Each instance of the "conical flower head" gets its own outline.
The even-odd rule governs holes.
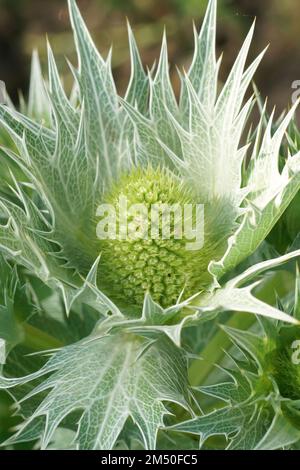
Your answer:
[[[204,270],[199,254],[202,247],[203,213],[201,205],[196,204],[197,198],[175,175],[160,168],[154,169],[150,167],[146,169],[137,169],[122,177],[104,199],[103,212],[111,210],[107,224],[105,219],[98,222],[97,233],[100,239],[106,238],[99,245],[101,252],[100,274],[106,281],[108,294],[113,295],[121,302],[125,300],[130,304],[143,305],[145,292],[149,292],[154,300],[165,307],[175,304],[181,294],[186,297],[196,292]],[[101,205],[97,212],[100,216]],[[103,230],[110,229],[111,233]]]

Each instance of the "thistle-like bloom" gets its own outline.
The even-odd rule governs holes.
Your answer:
[[[79,62],[78,70],[72,67],[75,83],[72,98],[68,98],[63,88],[51,49],[48,44],[49,92],[47,97],[43,83],[36,81],[36,96],[40,97],[39,106],[30,110],[31,117],[2,105],[0,109],[0,122],[13,139],[16,148],[5,152],[12,163],[10,193],[0,198],[0,248],[6,258],[13,259],[62,295],[67,312],[87,304],[97,310],[101,319],[89,339],[61,350],[38,372],[23,379],[2,379],[0,386],[10,387],[53,372],[52,376],[31,392],[27,399],[43,390],[52,388],[47,397],[34,412],[16,439],[36,436],[35,423],[47,416],[42,446],[47,447],[55,430],[66,416],[79,409],[84,410],[77,426],[76,442],[83,448],[112,448],[129,415],[137,423],[146,447],[154,447],[158,428],[162,425],[165,410],[161,400],[173,401],[189,408],[187,378],[179,372],[186,361],[178,347],[182,328],[187,325],[207,320],[222,310],[244,311],[297,323],[294,318],[256,299],[251,293],[257,283],[250,283],[256,276],[299,255],[299,250],[253,266],[235,277],[230,273],[260,245],[300,188],[300,155],[288,156],[281,172],[278,167],[280,145],[296,107],[293,107],[272,136],[272,118],[264,133],[262,120],[255,140],[241,147],[241,139],[253,102],[253,97],[244,103],[245,94],[263,54],[245,69],[245,64],[253,33],[252,26],[225,84],[218,94],[218,74],[220,63],[215,56],[216,0],[210,1],[200,34],[195,33],[195,53],[189,71],[181,74],[181,97],[177,103],[169,77],[166,36],[163,37],[160,57],[155,72],[144,72],[132,32],[129,27],[132,72],[125,98],[118,97],[111,71],[110,54],[105,61],[96,49],[74,1],[69,0],[69,8]],[[97,237],[98,209],[101,204],[110,204],[116,209],[118,199],[124,195],[131,204],[195,204],[204,206],[203,246],[193,252],[185,249],[185,239],[177,239],[173,220],[170,240],[114,239],[102,240]],[[115,410],[111,410],[108,389],[118,397]],[[13,175],[16,164],[24,176],[22,181]],[[146,398],[144,392],[147,381],[155,386]],[[247,151],[253,143],[250,163],[245,165]],[[64,398],[64,405],[59,409],[54,405]],[[146,334],[160,337],[155,343]],[[162,376],[162,369],[170,371],[168,377]],[[87,399],[90,388],[95,395]],[[45,109],[44,123],[39,119]],[[117,226],[123,226],[117,216]]]

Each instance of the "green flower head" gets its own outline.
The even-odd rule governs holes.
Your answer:
[[[203,228],[203,215],[196,204],[197,199],[185,184],[171,172],[160,168],[154,169],[150,167],[144,169],[138,168],[120,178],[104,199],[116,211],[112,221],[114,230],[112,239],[108,238],[100,243],[101,258],[99,277],[107,281],[107,294],[114,295],[120,301],[142,305],[145,293],[149,292],[154,300],[165,307],[175,304],[181,294],[186,297],[195,293],[199,287],[205,266],[202,265],[199,253]],[[195,240],[191,241],[191,234]],[[129,215],[123,220],[125,214]]]

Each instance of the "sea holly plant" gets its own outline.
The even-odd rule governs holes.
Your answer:
[[[22,100],[20,112],[8,104],[0,106],[0,124],[12,142],[3,146],[1,160],[9,169],[0,186],[0,247],[3,265],[25,277],[30,290],[30,302],[34,307],[27,323],[31,328],[6,348],[7,338],[0,332],[5,359],[0,386],[12,396],[20,423],[4,445],[13,447],[24,441],[43,449],[62,445],[66,448],[92,449],[172,447],[166,426],[169,415],[195,417],[201,405],[189,383],[188,367],[191,356],[181,336],[190,327],[200,331],[207,323],[213,327],[215,318],[222,312],[245,312],[291,324],[298,331],[299,318],[258,297],[259,291],[271,273],[291,264],[300,254],[295,247],[280,256],[252,262],[268,235],[300,189],[300,153],[287,154],[283,168],[278,167],[283,141],[297,104],[288,112],[273,133],[273,115],[264,130],[264,115],[253,139],[243,140],[254,98],[244,98],[264,51],[249,65],[245,66],[255,26],[250,29],[229,75],[220,92],[218,80],[220,60],[216,60],[216,0],[209,2],[200,33],[195,32],[195,50],[190,70],[180,72],[181,94],[177,101],[170,82],[166,35],[163,39],[157,67],[145,73],[132,32],[128,26],[131,61],[131,77],[124,97],[118,96],[111,69],[111,52],[105,60],[96,49],[74,0],[69,0],[69,9],[78,57],[78,67],[70,65],[74,78],[74,89],[70,97],[63,88],[52,50],[48,43],[48,79],[43,82],[36,53],[34,59],[29,105]],[[199,443],[183,434],[187,429],[182,424],[181,445],[192,449]],[[7,283],[1,283],[4,300],[8,298]],[[277,447],[295,443],[283,439]],[[45,353],[41,356],[26,356],[36,351]],[[16,326],[22,328],[17,317]]]

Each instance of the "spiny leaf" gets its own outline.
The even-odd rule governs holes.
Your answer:
[[[295,428],[291,422],[283,415],[280,408],[274,417],[270,427],[266,433],[255,447],[255,450],[275,450],[279,448],[283,448],[292,444],[300,440],[300,434],[299,429]]]
[[[265,137],[262,149],[259,155],[263,154],[263,166],[259,171],[257,168],[250,174],[254,175],[261,171],[261,177],[257,177],[255,185],[252,180],[254,194],[247,199],[245,206],[245,213],[236,231],[228,240],[228,247],[223,257],[217,262],[213,260],[210,264],[209,271],[217,278],[221,278],[224,273],[234,268],[239,263],[253,252],[266,237],[295,196],[299,190],[300,186],[300,158],[299,154],[289,158],[281,174],[278,171],[278,155],[280,139],[289,122],[292,117],[295,107],[294,107],[289,114],[278,134],[271,139]],[[267,180],[261,189],[262,173]],[[257,191],[258,197],[255,196],[255,191]],[[270,131],[267,129],[266,134]],[[258,162],[262,161],[258,158]]]
[[[170,428],[179,431],[200,435],[202,445],[209,437],[217,435],[224,435],[228,437],[238,433],[239,430],[249,422],[253,413],[253,408],[250,406],[244,410],[242,410],[238,407],[226,407],[222,409],[214,411],[207,415],[198,417],[188,421],[177,424]]]
[[[258,364],[261,364],[261,359],[265,356],[266,352],[267,345],[265,339],[265,338],[260,337],[253,333],[249,331],[244,331],[239,329],[231,328],[227,326],[223,326],[224,331],[225,331],[234,343],[240,346],[244,349],[246,349],[249,354],[256,360]]]
[[[215,55],[216,29],[216,20],[217,0],[210,0],[205,16],[199,36],[198,36],[195,27],[194,29],[195,47],[193,60],[188,73],[189,78],[198,96],[200,101],[208,110],[212,109],[215,102],[217,89],[217,65]],[[186,111],[188,103],[187,91],[183,83],[181,102],[180,104],[183,111]]]
[[[46,447],[52,439],[55,431],[66,416],[79,409],[82,413],[77,426],[76,441],[80,449],[111,449],[122,429],[128,417],[131,417],[140,430],[146,448],[154,449],[158,430],[163,424],[163,418],[167,411],[162,401],[172,401],[187,407],[187,394],[186,363],[183,353],[166,339],[162,337],[155,342],[139,337],[122,333],[95,339],[91,338],[63,349],[54,355],[41,370],[22,379],[10,379],[0,378],[0,388],[14,386],[53,373],[24,398],[25,401],[43,391],[50,390],[48,394],[17,434],[8,441],[12,443],[23,439],[23,432],[26,440],[36,437],[35,425],[36,419],[40,420],[42,416],[46,417],[42,442],[42,448]]]
[[[113,79],[109,64],[103,60],[96,48],[84,23],[74,0],[69,0],[69,9],[77,47],[79,66],[79,71],[77,77],[80,88],[81,98],[84,102],[85,108],[85,123],[86,143],[91,159],[91,165],[96,163],[100,158],[101,170],[105,177],[106,185],[110,182],[117,176],[118,164],[118,156],[117,151],[121,128],[118,116],[118,103],[117,96]],[[104,178],[101,180],[104,185]]]
[[[44,81],[41,68],[38,51],[34,50],[32,54],[30,81],[29,95],[28,99],[27,110],[28,116],[36,120],[41,123],[47,124],[51,123],[51,108]]]
[[[129,22],[127,22],[129,43],[130,48],[131,68],[131,75],[128,87],[125,96],[125,100],[129,103],[135,107],[135,103],[142,114],[147,114],[149,92],[149,79],[147,74],[145,72],[141,60],[134,36],[131,28]]]

